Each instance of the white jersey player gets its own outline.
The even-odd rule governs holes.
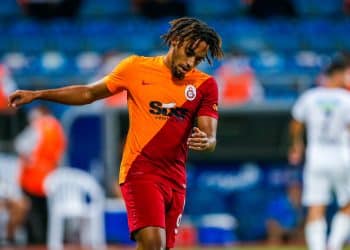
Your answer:
[[[332,62],[324,72],[325,78],[324,85],[307,91],[297,100],[292,110],[292,120],[290,129],[291,137],[291,147],[289,153],[289,163],[300,164],[304,151],[303,134],[305,128],[307,137],[307,146],[305,152],[305,160],[303,194],[303,204],[308,207],[305,232],[307,245],[310,250],[341,250],[350,232],[350,143],[349,139],[350,123],[350,93],[345,88],[345,75],[348,65],[340,59]],[[331,199],[331,195],[334,190],[340,208],[332,221],[330,234],[328,241],[326,235],[327,227],[325,219],[325,210]]]

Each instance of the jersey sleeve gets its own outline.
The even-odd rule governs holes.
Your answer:
[[[296,120],[302,122],[303,122],[306,120],[307,114],[307,94],[305,93],[304,95],[303,93],[299,99],[298,98],[292,109],[292,117]]]
[[[121,61],[114,69],[111,73],[104,77],[104,82],[105,82],[108,89],[111,93],[115,93],[120,91],[123,90],[127,90],[128,88],[128,84],[130,84],[130,78],[133,74],[135,64],[136,56],[129,56]]]
[[[219,115],[218,114],[218,87],[216,82],[214,78],[210,77],[212,78],[207,79],[203,84],[203,91],[204,89],[203,98],[201,104],[199,108],[197,116],[209,116],[218,119]]]

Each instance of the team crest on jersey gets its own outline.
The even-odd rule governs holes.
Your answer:
[[[195,99],[196,97],[196,90],[195,86],[191,85],[187,85],[185,89],[185,96],[187,100],[191,101]]]

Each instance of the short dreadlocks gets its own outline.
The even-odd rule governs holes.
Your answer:
[[[339,71],[345,71],[350,66],[349,61],[346,57],[342,56],[338,56],[338,57],[333,58],[331,62],[324,68],[324,74],[328,76],[330,76]]]
[[[201,40],[205,42],[209,45],[210,57],[206,54],[206,58],[209,64],[213,63],[212,62],[211,58],[221,59],[223,56],[223,52],[221,47],[222,43],[221,37],[217,33],[214,29],[210,27],[205,23],[197,19],[188,17],[184,17],[175,19],[170,22],[171,26],[167,33],[161,36],[161,37],[168,46],[170,46],[172,40],[177,39],[181,45],[185,40],[191,40],[194,42],[197,40]]]

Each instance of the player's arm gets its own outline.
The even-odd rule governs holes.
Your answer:
[[[294,119],[290,122],[289,132],[290,134],[290,148],[288,154],[288,159],[291,164],[296,165],[300,163],[301,162],[304,150],[304,143],[303,139],[304,131],[304,123],[301,122]]]
[[[112,95],[112,94],[108,89],[103,79],[88,85],[73,85],[55,89],[38,90],[34,91],[28,90],[18,90],[13,93],[9,97],[9,106],[16,108],[33,101],[38,99],[50,101],[70,105],[82,105],[91,103],[95,101]]]
[[[209,151],[211,152],[215,150],[216,144],[217,119],[214,118],[209,116],[199,116],[197,120],[197,127],[194,127],[192,133],[188,139],[187,143],[190,149],[196,150],[199,151]]]

